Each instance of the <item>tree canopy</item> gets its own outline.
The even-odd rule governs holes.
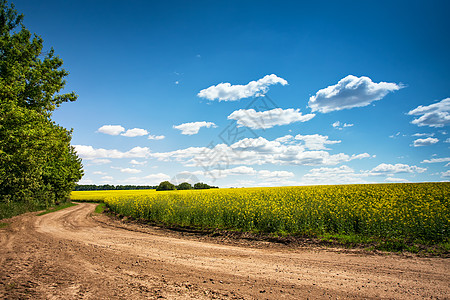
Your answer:
[[[63,61],[51,49],[47,52],[43,51],[43,39],[26,29],[22,22],[24,17],[16,11],[13,4],[8,5],[8,1],[0,0],[0,187],[0,201],[4,202],[19,201],[52,204],[66,199],[76,183],[83,175],[81,160],[70,144],[72,132],[60,126],[51,120],[52,112],[63,103],[77,100],[77,96],[74,92],[63,94],[58,94],[64,87],[66,83],[64,79],[69,73],[62,68]]]

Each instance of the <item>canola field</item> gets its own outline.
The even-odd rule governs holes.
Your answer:
[[[312,235],[337,234],[384,238],[396,240],[417,241],[430,244],[439,243],[448,243],[450,226],[450,183],[403,183],[401,184],[380,184],[257,188],[197,190],[181,191],[110,191],[99,191],[106,205],[113,211],[122,215],[171,225],[272,233],[279,234]],[[79,192],[73,192],[73,200],[77,199]]]

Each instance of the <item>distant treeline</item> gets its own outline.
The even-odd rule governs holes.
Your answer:
[[[147,186],[127,185],[119,185],[115,186],[106,184],[108,185],[76,185],[74,189],[74,191],[84,191],[105,190],[134,190],[151,189],[155,189],[159,186]]]

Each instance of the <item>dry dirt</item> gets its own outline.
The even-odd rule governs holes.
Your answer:
[[[11,299],[270,299],[343,299],[347,298],[436,299],[450,299],[450,264],[447,258],[425,258],[392,254],[385,255],[312,247],[285,246],[263,242],[230,242],[210,239],[197,235],[188,235],[155,227],[127,224],[103,215],[92,214],[96,205],[86,203],[41,216],[29,213],[6,220],[10,225],[0,230],[0,298]]]

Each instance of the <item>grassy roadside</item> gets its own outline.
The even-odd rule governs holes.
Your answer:
[[[68,202],[52,207],[51,207],[42,212],[36,215],[40,216],[57,211],[70,207],[78,205],[78,204],[70,202]]]
[[[24,213],[38,211],[42,210],[46,208],[45,205],[36,205],[28,203],[16,202],[12,202],[10,203],[0,203],[0,220],[5,219],[7,219]]]
[[[99,214],[103,213],[106,207],[106,204],[104,203],[99,203],[96,207],[94,212],[98,214]]]

